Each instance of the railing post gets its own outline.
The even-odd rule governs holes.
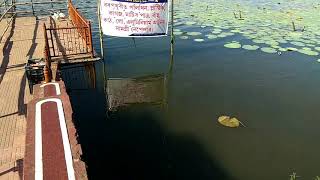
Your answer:
[[[32,10],[33,15],[35,15],[34,8],[33,0],[31,0],[31,4]]]
[[[44,72],[45,82],[47,83],[51,82],[51,62],[50,51],[48,43],[48,39],[47,35],[46,28],[45,24],[43,24],[44,37],[45,41],[45,53],[44,51],[45,56],[45,60],[46,64],[45,62]]]
[[[94,56],[93,47],[92,38],[92,34],[91,23],[89,20],[88,24],[89,32],[89,41],[91,57],[92,59]]]

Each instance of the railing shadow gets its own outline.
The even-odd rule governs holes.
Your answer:
[[[9,168],[5,170],[0,171],[0,179],[2,179],[1,176],[3,176],[11,172],[17,172],[18,170],[19,178],[22,179],[23,179],[23,159],[18,159],[16,162],[16,166]]]
[[[27,80],[25,72],[20,82],[20,86],[18,101],[18,111],[19,115],[26,115],[27,109],[27,103],[26,105],[24,101],[25,95],[26,82]],[[34,29],[32,43],[27,55],[28,57],[28,59],[30,59],[32,58],[34,53],[36,49],[38,44],[36,42],[38,29],[39,27],[39,21],[36,20],[36,23]]]
[[[9,63],[9,59],[13,44],[13,41],[12,43],[11,39],[14,33],[15,27],[15,18],[14,18],[11,23],[11,26],[10,33],[4,44],[2,52],[3,54],[3,59],[0,68],[0,85],[2,81],[7,69],[7,67]]]

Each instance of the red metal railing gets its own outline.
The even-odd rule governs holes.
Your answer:
[[[72,0],[68,0],[68,10],[69,16],[72,22],[75,27],[80,27],[76,29],[80,35],[84,40],[85,41],[88,48],[92,54],[92,58],[93,56],[93,52],[92,35],[91,26],[91,22],[85,19],[81,14],[74,6],[71,1]]]
[[[44,30],[45,48],[45,55],[47,67],[50,76],[50,69],[53,58],[62,57],[69,57],[74,56],[74,58],[77,58],[85,56],[89,56],[92,58],[94,57],[94,53],[92,41],[92,36],[91,25],[90,21],[86,20],[80,13],[72,4],[71,0],[68,0],[68,8],[69,18],[71,21],[72,25],[67,23],[65,27],[56,27],[55,21],[51,21],[51,27],[46,27],[46,25],[43,26]]]

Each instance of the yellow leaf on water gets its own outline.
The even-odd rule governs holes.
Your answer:
[[[228,116],[221,116],[218,118],[218,122],[223,125],[228,127],[235,128],[240,126],[240,121],[236,118],[231,118]]]

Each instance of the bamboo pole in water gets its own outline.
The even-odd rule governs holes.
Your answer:
[[[173,1],[175,0],[171,0],[171,33],[170,37],[171,35],[170,48],[170,58],[169,71],[172,71],[172,69],[174,58],[174,36],[173,32],[174,22],[174,13],[173,15],[174,11],[173,12],[174,8],[174,3]]]
[[[103,64],[103,74],[104,88],[104,92],[107,93],[107,81],[108,80],[107,75],[106,65],[106,61],[104,57],[105,54],[104,45],[103,35],[101,21],[101,0],[98,0],[98,6],[97,4],[98,12],[98,20],[99,28],[100,42],[101,56]],[[107,104],[109,104],[109,102],[108,95],[106,94],[107,95],[106,100],[107,100]]]
[[[172,78],[172,74],[174,58],[174,36],[173,32],[174,24],[174,5],[173,0],[171,0],[171,7],[170,5],[171,11],[171,32],[170,37],[171,35],[170,48],[170,55],[169,70],[166,77],[165,76],[164,82],[165,86],[164,95],[165,111],[168,112],[169,106],[169,101],[168,103],[169,96],[170,82]]]

